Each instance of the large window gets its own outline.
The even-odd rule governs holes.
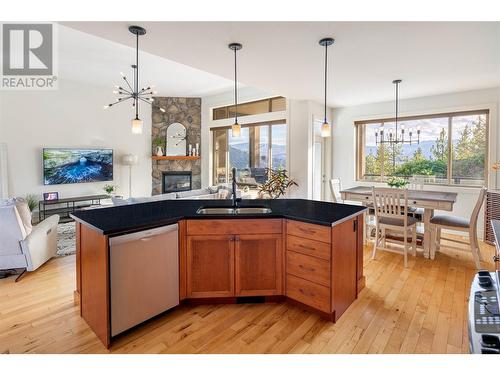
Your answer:
[[[213,144],[213,184],[226,183],[232,179],[231,171],[234,166],[237,170],[237,180],[239,185],[254,188],[267,180],[266,168],[276,169],[281,168],[286,168],[286,156],[287,128],[285,123],[280,121],[269,123],[263,123],[247,125],[242,125],[240,137],[233,137],[231,127],[217,128],[212,128]]]
[[[286,108],[286,98],[279,96],[281,97],[276,97],[264,99],[256,101],[242,103],[238,104],[238,117],[260,114],[271,112],[284,111]],[[213,108],[212,113],[213,120],[217,120],[231,118],[236,116],[235,107],[236,106],[232,105],[221,107]]]
[[[394,119],[384,119],[356,122],[358,142],[357,163],[357,174],[358,180],[372,181],[384,181],[390,176],[398,176],[409,178],[417,176],[429,184],[438,184],[472,186],[481,186],[486,185],[487,174],[488,134],[488,110],[475,111],[406,117],[398,119],[398,131],[401,135],[401,129],[405,128],[405,139],[409,140],[409,133],[412,132],[412,143],[396,144],[385,144],[377,143],[376,133],[380,134],[381,125],[386,135],[395,131],[395,124]],[[418,143],[417,131],[420,131],[420,143]]]

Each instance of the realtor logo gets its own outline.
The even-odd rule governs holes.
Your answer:
[[[49,23],[34,24],[24,23],[17,24],[2,24],[2,72],[1,89],[52,89],[56,88],[57,77],[55,75],[55,60],[54,62],[55,50],[54,25]]]

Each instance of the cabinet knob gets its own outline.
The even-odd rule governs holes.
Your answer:
[[[496,255],[494,256],[493,257],[493,262],[499,262],[500,261],[500,257]]]

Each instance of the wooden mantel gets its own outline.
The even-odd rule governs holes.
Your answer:
[[[200,159],[200,156],[157,156],[153,155],[152,158],[152,160],[196,160]]]

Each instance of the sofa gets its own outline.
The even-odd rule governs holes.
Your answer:
[[[156,195],[149,197],[133,197],[126,199],[115,197],[111,197],[114,206],[116,206],[157,201],[167,200],[180,199],[229,199],[232,193],[232,189],[222,185],[220,186],[212,186],[207,188],[176,192]],[[236,196],[241,198],[241,192],[237,190]]]
[[[34,271],[57,253],[57,227],[59,220],[59,215],[53,215],[33,227],[31,224],[31,213],[26,202],[22,199],[17,198],[0,201],[0,244],[0,271],[16,269],[23,269],[22,273],[16,279],[17,282],[25,271]]]

